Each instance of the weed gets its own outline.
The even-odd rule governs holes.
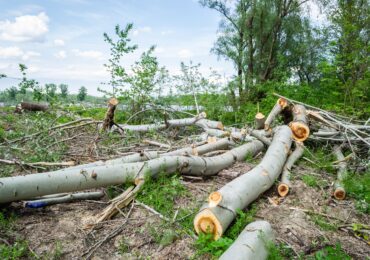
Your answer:
[[[123,239],[119,242],[119,246],[118,248],[119,254],[123,255],[128,252],[130,248],[126,241]]]
[[[320,187],[324,186],[326,182],[325,181],[320,179],[315,176],[309,175],[304,175],[302,176],[302,180],[307,186],[314,187]]]
[[[370,172],[366,172],[365,174],[349,174],[345,180],[344,181],[345,190],[349,197],[352,197],[356,199],[356,204],[355,202],[356,208],[357,210],[366,214],[370,214],[370,187],[369,182],[370,184]]]
[[[214,256],[217,257],[221,256],[223,252],[225,252],[228,248],[233,242],[233,240],[227,237],[221,237],[221,238],[217,240],[213,240],[213,234],[209,233],[201,233],[198,238],[199,239],[195,241],[195,246],[197,249],[196,257],[199,256],[206,254],[209,254]]]
[[[333,231],[337,230],[337,225],[329,222],[323,217],[319,215],[314,214],[310,214],[311,220],[318,226],[323,230],[329,231]]]
[[[179,175],[168,176],[161,172],[157,178],[153,178],[148,175],[145,179],[145,183],[140,193],[138,194],[137,199],[143,203],[153,208],[165,216],[173,216],[174,212],[174,201],[178,198],[183,195],[187,195],[188,193],[187,189],[181,184]]]
[[[340,244],[338,242],[335,247],[329,246],[328,246],[321,250],[316,252],[314,256],[314,258],[310,258],[308,259],[323,260],[335,260],[339,259],[344,260],[351,259],[351,257],[345,253],[342,249]]]
[[[268,251],[268,260],[277,260],[292,259],[294,255],[294,252],[292,248],[288,245],[284,243],[279,243],[275,244],[273,241],[269,240],[267,240],[265,245]]]
[[[239,209],[237,209],[237,216],[233,225],[226,231],[225,236],[229,237],[230,239],[235,240],[244,228],[250,223],[254,220],[254,216],[257,212],[257,208],[255,204],[253,204],[247,212],[245,212]]]
[[[10,245],[0,244],[0,259],[18,259],[22,257],[24,257],[28,255],[28,247],[26,242],[16,242],[12,245]]]

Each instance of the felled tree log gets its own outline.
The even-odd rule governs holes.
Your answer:
[[[224,128],[223,123],[219,121],[215,121],[206,119],[199,119],[195,124],[200,127],[204,129],[217,129],[224,130]]]
[[[289,104],[289,103],[286,99],[282,98],[279,98],[271,111],[266,119],[264,126],[265,130],[267,130],[271,128],[271,125],[274,120],[278,114],[280,114]]]
[[[105,118],[102,125],[102,129],[103,131],[110,130],[114,124],[114,114],[116,107],[118,103],[118,101],[117,99],[113,97],[108,102],[108,108],[106,113]]]
[[[305,141],[309,136],[310,132],[310,130],[308,126],[308,118],[306,114],[306,110],[304,106],[300,105],[294,105],[293,110],[292,108],[293,116],[293,120],[294,121],[290,122],[289,126],[292,130],[294,139],[301,142]]]
[[[63,203],[71,202],[79,200],[93,200],[102,198],[104,196],[104,192],[100,191],[96,192],[85,192],[81,193],[67,194],[62,196],[46,198],[41,198],[36,200],[28,201],[25,202],[24,206],[28,208],[39,208],[51,205]]]
[[[262,150],[263,146],[261,142],[256,140],[231,150],[219,156],[203,158],[199,157],[173,156],[165,156],[155,159],[143,162],[129,163],[120,163],[111,165],[107,165],[78,169],[80,168],[65,169],[54,172],[48,172],[22,176],[0,178],[0,203],[3,203],[27,199],[51,194],[78,191],[120,184],[127,182],[133,182],[137,183],[144,179],[145,175],[148,174],[155,176],[160,172],[173,173],[177,171],[183,174],[198,176],[207,176],[212,175],[225,168],[231,165],[237,160],[244,160],[247,154],[253,155]]]
[[[256,114],[255,119],[255,127],[257,130],[264,129],[266,118],[263,114],[259,112],[259,113]]]
[[[334,192],[333,194],[336,199],[341,200],[345,199],[346,195],[345,189],[343,184],[343,180],[346,178],[347,174],[347,164],[344,156],[341,150],[341,146],[336,145],[333,149],[335,155],[338,161],[337,179],[334,183]]]
[[[160,130],[165,129],[171,127],[177,127],[193,125],[197,125],[196,123],[206,117],[206,113],[203,112],[198,115],[192,118],[176,119],[170,120],[166,120],[166,122],[157,124],[153,124],[133,125],[119,124],[120,129],[132,131],[137,132],[146,132]],[[209,121],[211,122],[215,122],[213,121],[207,120],[207,122]]]
[[[218,260],[249,260],[256,259],[260,260],[267,259],[269,251],[268,252],[266,243],[273,241],[274,237],[273,231],[269,222],[265,221],[256,221],[247,225],[234,242],[221,256]]]
[[[289,152],[292,141],[292,133],[289,127],[284,125],[277,128],[272,142],[261,162],[253,169],[230,182],[217,191],[210,194],[208,203],[204,204],[194,219],[194,227],[197,233],[211,231],[216,239],[220,238],[236,216],[236,210],[245,208],[261,194],[271,187],[281,172]]]
[[[26,102],[21,102],[20,107],[17,106],[16,111],[17,112],[21,112],[25,110],[28,111],[40,111],[44,112],[48,110],[48,105],[36,103]]]
[[[291,186],[290,179],[291,171],[292,167],[297,160],[303,155],[304,150],[304,146],[302,142],[295,141],[295,149],[289,156],[284,166],[282,175],[281,180],[281,182],[278,187],[278,192],[280,196],[285,197],[289,192]]]

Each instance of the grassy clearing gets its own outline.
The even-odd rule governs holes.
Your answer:
[[[345,188],[348,195],[350,197],[354,198],[356,201],[356,209],[361,212],[366,214],[370,214],[370,172],[367,172],[363,174],[349,174],[345,180],[344,183]]]

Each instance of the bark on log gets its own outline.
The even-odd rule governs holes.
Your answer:
[[[177,119],[169,120],[165,121],[167,122],[157,124],[153,124],[133,125],[119,124],[119,127],[122,129],[137,132],[146,132],[158,130],[162,130],[171,127],[177,127],[193,125],[202,120],[206,117],[206,114],[203,112],[198,115],[192,118]],[[213,121],[207,120],[207,122],[209,121],[211,122],[215,122]]]
[[[84,200],[88,199],[89,200],[93,200],[102,198],[104,196],[104,192],[99,191],[97,192],[86,192],[82,193],[68,194],[63,196],[48,198],[41,198],[37,200],[27,201],[25,202],[24,206],[28,208],[39,208],[51,205],[70,202],[78,200]]]
[[[345,189],[343,184],[343,180],[346,178],[347,174],[347,164],[344,156],[341,150],[341,146],[336,145],[333,149],[336,157],[339,162],[338,165],[337,175],[337,179],[334,183],[334,196],[337,200],[341,200],[345,199],[346,195]]]
[[[103,131],[110,130],[114,124],[114,114],[116,107],[118,103],[118,101],[117,99],[113,97],[108,102],[108,108],[106,113],[105,118],[102,125],[102,129]]]
[[[183,174],[197,176],[207,176],[212,175],[229,166],[238,160],[244,160],[247,154],[254,155],[262,150],[263,146],[261,142],[256,140],[236,148],[218,156],[205,158],[197,157],[175,156],[165,156],[144,162],[128,163],[123,163],[85,168],[80,168],[65,169],[54,172],[48,172],[22,176],[0,178],[0,203],[3,203],[27,199],[50,194],[78,191],[120,184],[133,181],[137,183],[144,179],[145,175],[148,174],[155,176],[160,172],[172,173],[178,171]]]
[[[214,121],[206,119],[200,119],[202,120],[198,120],[195,124],[200,127],[204,129],[215,129],[224,130],[224,127],[222,122],[218,121]]]
[[[289,193],[291,185],[290,180],[291,171],[292,167],[297,160],[303,155],[304,150],[304,146],[302,142],[295,141],[295,149],[289,156],[284,166],[282,175],[281,180],[281,182],[278,187],[278,192],[280,196],[284,197]]]
[[[261,113],[257,113],[255,117],[255,127],[257,130],[264,129],[266,119],[264,115]]]
[[[308,120],[305,107],[301,105],[294,105],[293,110],[293,120],[289,125],[292,130],[294,139],[301,142],[305,141],[309,136],[310,132],[310,130],[308,126]]]
[[[269,253],[267,249],[266,245],[269,241],[273,241],[274,237],[273,231],[269,222],[265,221],[256,221],[247,225],[234,242],[221,256],[218,260],[260,260],[267,259]]]
[[[279,98],[270,113],[266,119],[264,126],[265,130],[267,130],[271,128],[271,125],[276,116],[282,112],[284,108],[286,108],[289,104],[287,100],[283,98]]]
[[[44,112],[48,110],[48,105],[35,103],[27,102],[21,102],[20,108],[21,106],[21,111],[25,110],[30,111],[40,111]]]
[[[220,238],[235,217],[237,209],[244,209],[262,193],[271,187],[281,172],[289,152],[292,141],[292,133],[289,127],[284,125],[279,127],[274,135],[273,140],[261,162],[253,169],[247,173],[235,179],[224,186],[219,190],[210,194],[209,199],[209,203],[204,204],[194,220],[194,226],[197,233],[211,231],[216,239]]]

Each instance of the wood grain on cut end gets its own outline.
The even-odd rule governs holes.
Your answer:
[[[209,205],[210,207],[214,207],[218,205],[221,201],[222,200],[222,196],[220,192],[216,191],[217,192],[212,192],[209,196],[208,201],[209,199]]]
[[[115,106],[119,103],[118,99],[117,99],[113,97],[114,98],[109,99],[108,103],[111,105]]]
[[[303,142],[304,141],[309,137],[310,132],[309,128],[305,123],[301,122],[291,122],[289,125],[293,133],[293,138],[297,141]]]
[[[283,109],[289,105],[287,104],[289,104],[287,100],[283,98],[279,98],[277,102]]]
[[[335,189],[334,193],[334,197],[338,200],[344,200],[346,196],[346,193],[344,189],[340,187],[339,187]]]
[[[206,233],[208,232],[213,234],[213,238],[216,240],[220,238],[222,233],[223,233],[222,227],[219,221],[215,216],[212,211],[209,210],[209,209],[205,209],[202,211],[195,217],[194,222],[194,228],[197,233],[198,234],[202,233]]]
[[[217,128],[221,130],[224,130],[224,126],[222,122],[220,122],[217,124]]]
[[[287,195],[289,192],[289,187],[288,185],[284,183],[280,183],[278,187],[278,192],[281,197],[283,197],[287,196]]]

